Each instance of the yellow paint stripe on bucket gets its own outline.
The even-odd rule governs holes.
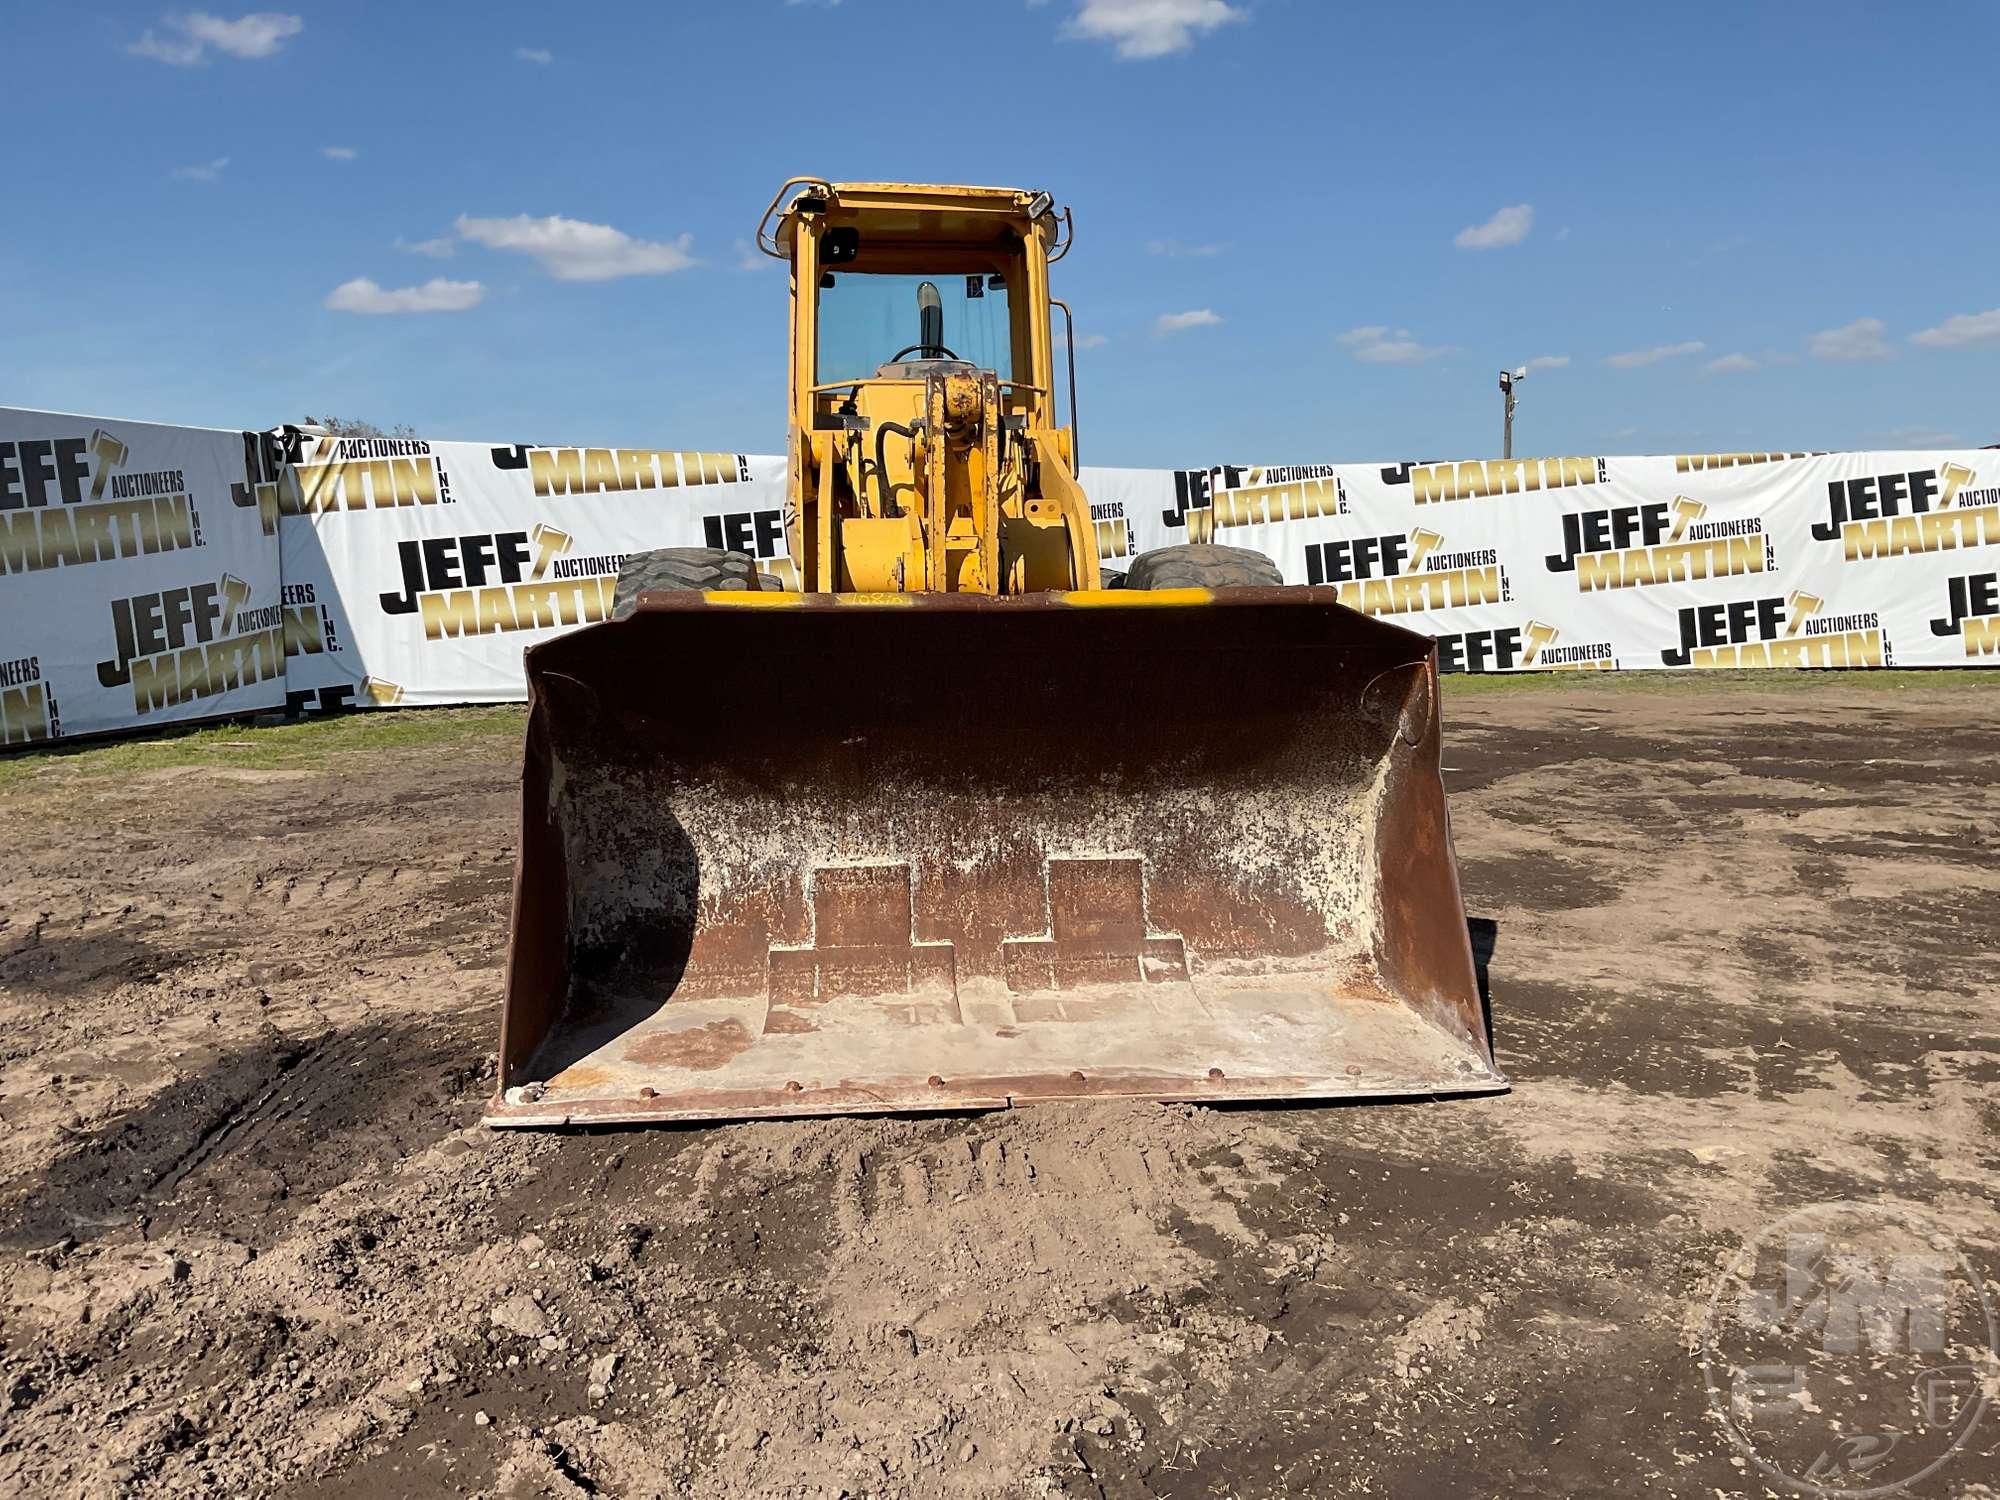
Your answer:
[[[708,590],[703,592],[704,602],[709,604],[756,608],[774,608],[795,607],[804,603],[807,596],[797,593],[772,590]]]
[[[1076,607],[1109,608],[1175,607],[1213,603],[1215,598],[1214,591],[1203,586],[1175,589],[1153,590],[1103,590],[1062,593],[1055,596],[1061,603]]]

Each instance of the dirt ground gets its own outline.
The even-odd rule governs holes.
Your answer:
[[[1924,1205],[1991,1278],[2000,1272],[1999,695],[1959,684],[1885,690],[1836,677],[1807,690],[1563,685],[1448,696],[1447,760],[1458,848],[1511,1094],[1467,1102],[1273,1111],[1111,1106],[991,1115],[550,1134],[492,1133],[475,1122],[491,1083],[513,832],[514,739],[506,731],[258,770],[217,763],[93,777],[52,765],[0,791],[0,1119],[0,1490],[13,1495],[1171,1495],[1767,1494],[1707,1412],[1695,1336],[1717,1268],[1761,1224],[1800,1205],[1844,1197]],[[1991,1494],[2000,1481],[2000,1414],[1914,1495]]]

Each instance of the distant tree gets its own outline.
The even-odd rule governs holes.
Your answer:
[[[345,419],[330,415],[318,416],[307,415],[303,420],[305,425],[322,427],[335,437],[372,438],[413,438],[417,436],[416,429],[406,424],[397,424],[386,430],[368,421]]]

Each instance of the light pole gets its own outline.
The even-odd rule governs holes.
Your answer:
[[[1512,459],[1512,430],[1516,401],[1515,386],[1528,375],[1527,367],[1523,366],[1510,371],[1503,369],[1499,374],[1499,388],[1503,395],[1503,458]]]

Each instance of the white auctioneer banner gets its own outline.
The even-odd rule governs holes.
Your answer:
[[[524,697],[523,647],[607,616],[622,558],[650,547],[711,545],[747,553],[778,583],[792,582],[783,528],[784,459],[693,449],[554,447],[189,429],[0,408],[0,744],[259,710],[507,701]],[[1446,671],[2000,665],[2000,450],[1910,452],[1763,453],[1082,471],[1105,569],[1117,573],[1139,552],[1193,540],[1254,548],[1274,558],[1287,582],[1335,586],[1350,606],[1436,637]]]
[[[1191,471],[1085,471],[1106,557],[1195,539],[1253,548],[1274,558],[1288,583],[1337,585],[1343,603],[1436,637],[1445,671],[2000,665],[2000,450],[1955,452],[1749,453],[1219,468]]]
[[[710,451],[479,445],[407,439],[280,437],[251,491],[259,513],[279,538],[287,596],[318,607],[325,639],[309,641],[293,656],[288,681],[293,703],[323,708],[506,701],[524,698],[523,648],[610,614],[619,566],[627,554],[667,546],[708,546],[752,553],[782,572],[783,459]]]
[[[277,708],[285,704],[285,626],[278,557],[251,516],[231,505],[231,486],[244,476],[242,433],[0,408],[0,745]]]

